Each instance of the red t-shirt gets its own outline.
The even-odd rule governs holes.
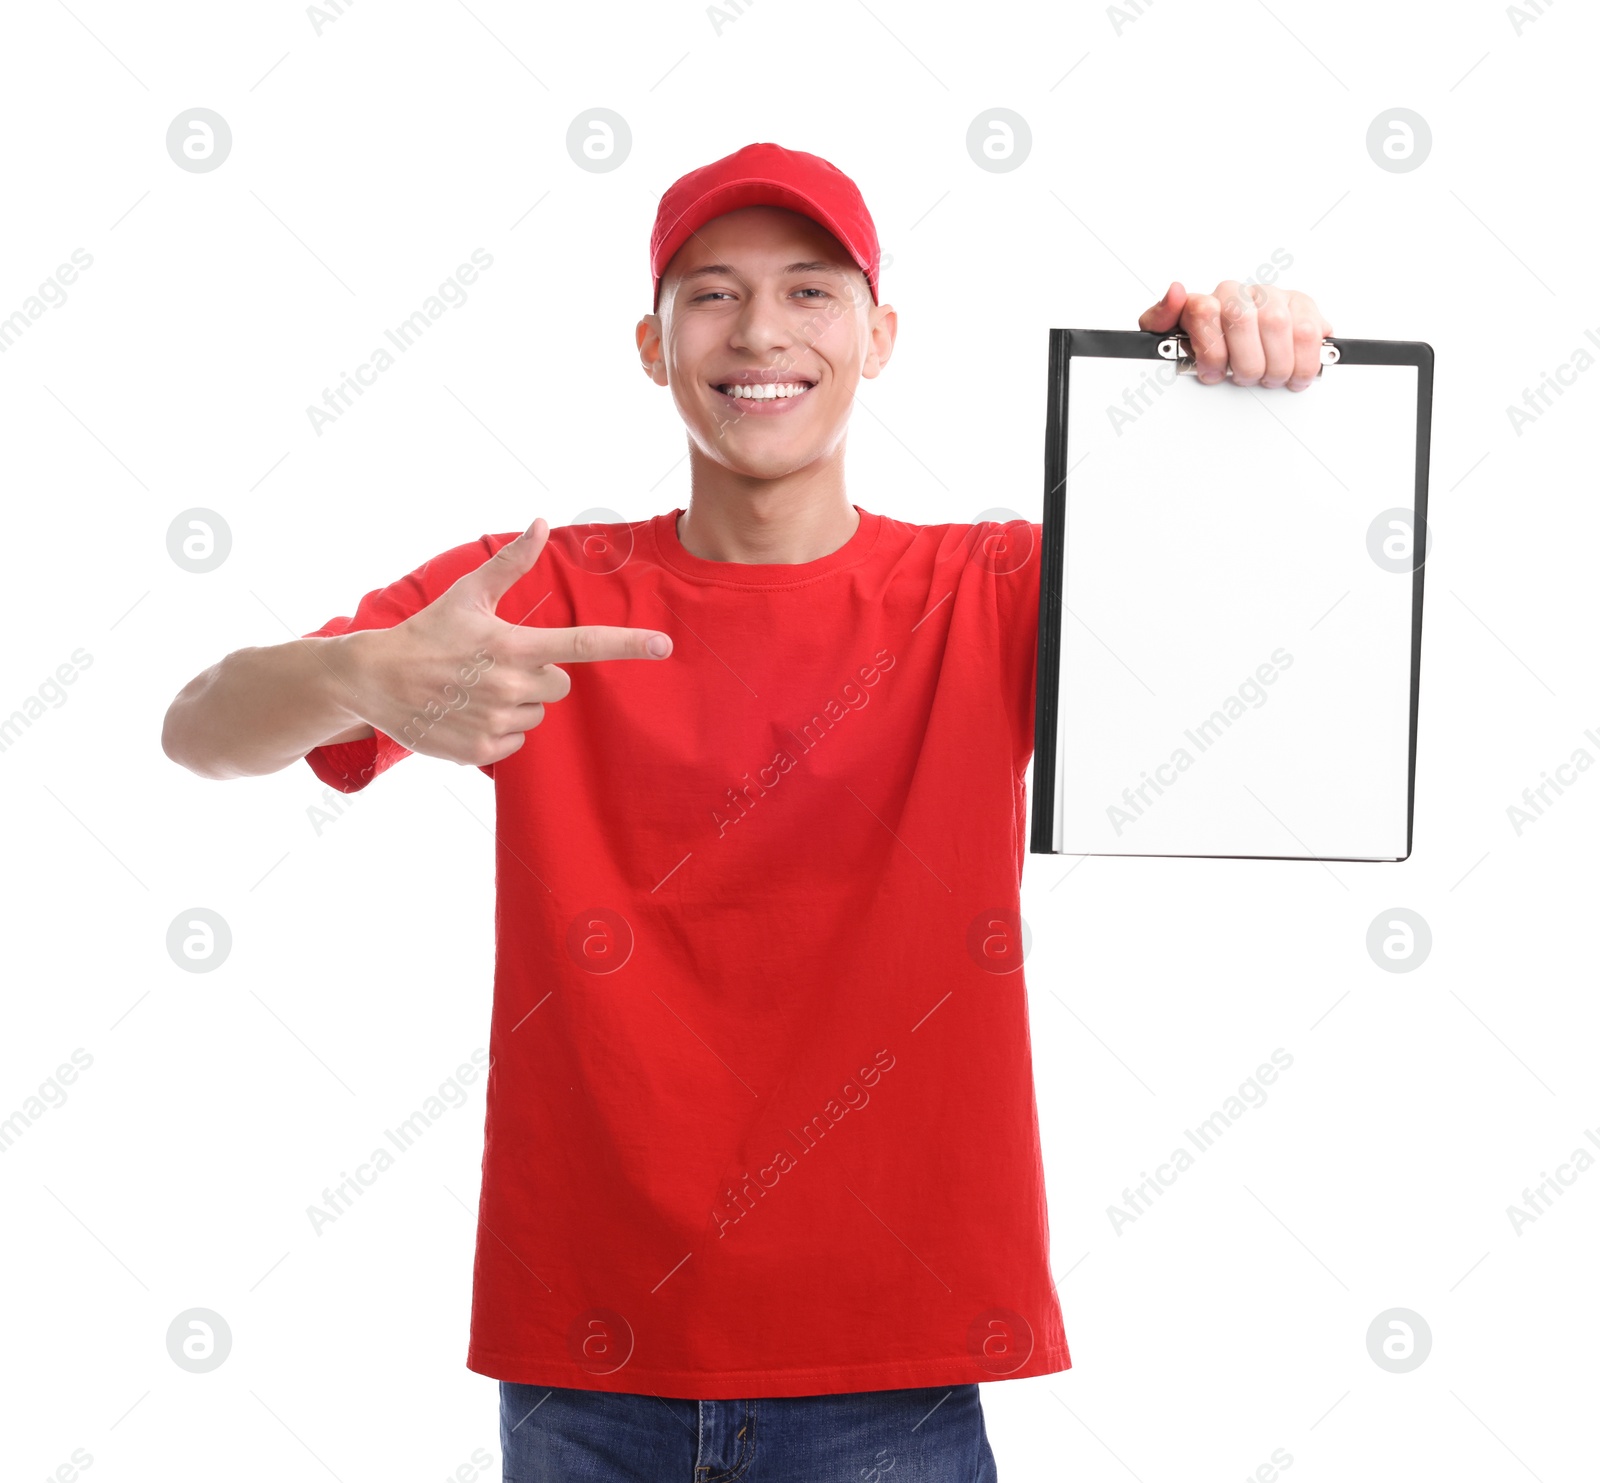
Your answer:
[[[670,659],[570,665],[571,689],[513,755],[490,767],[497,801],[496,968],[469,1369],[505,1381],[706,1399],[802,1395],[987,1381],[1061,1371],[1071,1364],[1052,1279],[1018,917],[1025,838],[1024,769],[1032,752],[1040,526],[1029,523],[917,526],[867,512],[842,548],[803,564],[742,564],[697,558],[678,541],[675,511],[639,523],[555,528],[536,566],[497,606],[507,622],[643,626],[672,635]],[[315,633],[394,626],[513,538],[487,535],[436,557]],[[411,753],[384,735],[309,752],[317,777],[348,793]]]

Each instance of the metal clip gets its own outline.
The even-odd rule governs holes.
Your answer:
[[[1163,359],[1175,362],[1176,371],[1181,374],[1197,374],[1197,364],[1193,356],[1190,338],[1186,335],[1169,335],[1161,340],[1157,347],[1158,355]],[[1337,363],[1340,358],[1340,350],[1331,340],[1324,340],[1321,349],[1319,366],[1316,375],[1321,376],[1324,367]],[[1231,368],[1224,373],[1231,375]]]

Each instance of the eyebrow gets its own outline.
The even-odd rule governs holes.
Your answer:
[[[789,274],[824,272],[847,278],[849,270],[839,264],[828,261],[806,261],[789,264],[783,271]],[[682,282],[714,276],[740,277],[737,271],[729,266],[721,264],[711,264],[689,271],[682,276]]]

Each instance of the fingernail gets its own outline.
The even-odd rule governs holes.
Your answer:
[[[663,634],[654,634],[647,640],[646,649],[654,657],[664,657],[669,652],[670,646],[669,640]]]

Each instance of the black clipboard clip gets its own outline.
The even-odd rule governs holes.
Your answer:
[[[1178,374],[1197,374],[1197,363],[1194,357],[1190,337],[1182,334],[1169,334],[1161,339],[1156,348],[1160,358],[1174,362]],[[1340,348],[1331,340],[1325,339],[1322,343],[1319,366],[1316,375],[1320,376],[1326,366],[1336,364],[1340,358]],[[1225,374],[1231,376],[1232,372],[1230,367],[1225,370]]]

